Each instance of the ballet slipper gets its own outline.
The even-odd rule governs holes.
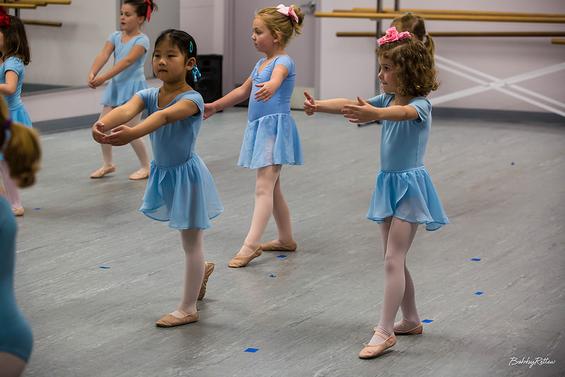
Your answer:
[[[388,349],[392,347],[396,344],[396,338],[394,334],[386,338],[384,342],[374,345],[365,344],[364,348],[359,352],[359,358],[364,359],[372,359],[377,357],[381,355]],[[374,330],[380,334],[386,336],[380,329],[376,328]]]
[[[198,312],[188,314],[181,312],[182,314],[186,314],[182,318],[178,318],[171,313],[167,314],[162,317],[155,323],[157,327],[167,327],[165,328],[179,326],[191,323],[198,321],[199,317]]]
[[[273,240],[261,245],[261,249],[264,251],[283,251],[292,252],[296,251],[297,247],[297,243],[294,241],[289,242],[291,243],[282,243],[278,240]]]
[[[109,166],[104,166],[98,169],[91,173],[90,178],[92,179],[96,179],[101,178],[110,173],[112,173],[116,171],[116,167],[115,165],[111,165]]]
[[[132,173],[129,177],[130,180],[143,180],[148,178],[149,176],[149,170],[145,168],[140,168],[140,169]]]
[[[232,258],[228,263],[228,267],[234,268],[238,268],[245,267],[250,261],[259,256],[262,254],[262,250],[260,244],[254,251],[251,255],[237,255]]]
[[[394,334],[397,335],[419,335],[423,333],[423,325],[422,323],[418,323],[418,324],[408,329],[405,329],[401,328],[403,322],[408,322],[403,320],[394,324]]]
[[[25,211],[23,207],[14,207],[13,206],[12,211],[15,217],[16,216],[23,216]]]
[[[205,262],[205,271],[203,280],[199,294],[198,299],[198,300],[202,300],[206,294],[207,282],[209,278],[215,267],[215,264],[211,262]]]

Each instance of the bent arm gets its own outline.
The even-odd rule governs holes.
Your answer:
[[[135,45],[127,56],[122,59],[115,64],[112,68],[102,75],[102,77],[105,81],[110,79],[118,74],[123,71],[130,66],[142,56],[146,51],[144,47],[137,45]]]
[[[5,77],[5,82],[4,84],[0,84],[0,94],[8,96],[14,94],[16,91],[19,78],[17,73],[14,71],[10,70],[6,72]]]
[[[196,104],[190,100],[181,100],[173,105],[164,109],[155,112],[145,119],[139,124],[132,128],[135,138],[139,138],[150,133],[163,126],[189,117],[199,113],[200,111]]]
[[[91,75],[96,76],[109,59],[114,50],[114,45],[108,41],[106,41],[104,46],[100,53],[96,56],[91,68]]]

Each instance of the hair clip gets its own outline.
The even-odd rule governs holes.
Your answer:
[[[198,82],[202,76],[197,66],[195,65],[192,70],[192,74],[193,76],[194,82]]]
[[[389,43],[411,38],[412,34],[411,33],[406,31],[398,33],[396,27],[392,27],[388,29],[387,30],[385,36],[382,37],[377,40],[379,46]]]
[[[145,15],[147,22],[151,22],[150,21],[152,10],[151,1],[149,0],[145,0],[144,2],[147,6],[146,15]]]
[[[189,53],[193,54],[192,53],[194,48],[193,47],[193,43],[191,40],[189,43]]]

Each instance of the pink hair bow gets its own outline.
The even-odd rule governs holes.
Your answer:
[[[297,15],[292,7],[288,7],[283,4],[279,4],[276,8],[278,12],[292,19],[295,23],[299,23],[299,19]]]
[[[150,22],[151,15],[152,11],[151,2],[150,0],[146,0],[144,1],[147,6],[146,17],[147,22]]]
[[[385,44],[406,39],[411,38],[411,33],[406,31],[398,33],[396,27],[392,27],[388,29],[387,28],[386,34],[382,37],[378,39],[378,45],[381,46]]]

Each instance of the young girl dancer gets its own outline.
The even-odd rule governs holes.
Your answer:
[[[148,87],[144,73],[144,63],[150,43],[148,37],[140,31],[145,21],[149,22],[152,12],[157,9],[155,2],[151,0],[124,0],[120,12],[120,31],[113,32],[106,42],[102,50],[95,59],[88,77],[88,85],[93,89],[111,80],[104,92],[102,100],[103,108],[101,118],[113,108],[124,104],[138,91]],[[128,179],[135,180],[147,179],[149,172],[149,158],[142,139],[135,139],[130,143],[140,162],[141,168],[130,175]],[[103,159],[103,166],[91,173],[90,178],[101,178],[110,173],[114,172],[116,168],[112,161],[112,150],[110,145],[101,144]],[[98,74],[113,52],[114,58],[114,67],[102,74]],[[128,125],[134,126],[140,122],[141,114],[130,120]]]
[[[184,291],[181,301],[176,310],[162,317],[155,325],[162,327],[169,327],[187,324],[198,320],[196,301],[204,296],[207,279],[213,269],[213,264],[205,264],[203,253],[203,230],[210,227],[210,220],[220,214],[223,210],[212,176],[203,162],[194,151],[195,143],[201,124],[204,105],[201,95],[192,88],[199,75],[196,65],[197,48],[194,39],[184,31],[169,29],[160,34],[156,42],[152,62],[154,73],[163,83],[162,88],[152,88],[140,91],[125,104],[105,115],[92,127],[94,139],[100,143],[117,146],[126,144],[149,133],[154,155],[145,193],[140,211],[152,219],[169,222],[169,226],[180,231],[182,245],[186,255]],[[123,124],[146,109],[149,116],[133,128]],[[110,135],[104,134],[111,130]]]
[[[29,127],[33,126],[30,118],[21,100],[21,93],[24,79],[25,65],[29,64],[30,60],[30,52],[24,25],[18,17],[10,16],[5,13],[4,8],[0,8],[0,94],[4,95],[6,99],[10,113],[10,116],[14,121]],[[3,189],[0,187],[1,194],[6,196],[11,205],[13,213],[17,216],[23,216],[24,210],[17,186],[10,177],[10,175],[7,164],[0,159],[0,183],[3,182]]]
[[[368,218],[379,223],[383,240],[385,264],[385,296],[380,321],[371,340],[359,353],[359,358],[368,359],[376,357],[397,343],[395,334],[422,334],[422,325],[416,308],[414,284],[406,265],[406,255],[412,243],[419,224],[425,224],[427,230],[436,230],[448,222],[440,201],[423,161],[431,124],[431,104],[425,96],[438,87],[433,57],[424,45],[408,32],[399,33],[394,27],[387,30],[386,35],[379,39],[378,59],[380,64],[379,79],[384,93],[366,101],[359,98],[355,101],[341,98],[320,101],[314,100],[307,92],[304,106],[306,114],[311,115],[316,112],[341,113],[354,124],[382,120],[381,143],[381,170],[377,175],[375,188],[368,212]],[[394,324],[399,306],[402,310],[403,321]]]
[[[0,197],[0,376],[7,377],[18,377],[22,375],[31,354],[33,341],[31,328],[19,309],[17,305],[14,293],[14,273],[16,252],[15,247],[17,225],[10,204],[4,199]],[[35,181],[35,174],[38,169],[41,155],[39,140],[34,130],[12,121],[8,107],[4,100],[0,97],[0,154],[9,168],[13,180],[21,187],[27,187],[33,185]]]
[[[295,69],[293,60],[286,54],[285,48],[293,34],[300,34],[303,16],[299,8],[293,5],[287,7],[282,4],[276,7],[265,8],[258,11],[253,21],[253,30],[252,39],[256,49],[265,55],[256,64],[250,76],[243,85],[205,107],[205,119],[217,112],[249,98],[248,122],[241,149],[238,165],[257,170],[255,194],[255,206],[251,226],[242,246],[228,265],[233,268],[244,267],[253,259],[261,255],[262,250],[269,251],[275,250],[296,251],[297,245],[292,235],[289,209],[281,189],[280,175],[283,164],[294,165],[303,164],[300,142],[295,123],[290,113],[290,100],[295,81]],[[278,238],[261,246],[260,240],[272,213],[277,224]]]

